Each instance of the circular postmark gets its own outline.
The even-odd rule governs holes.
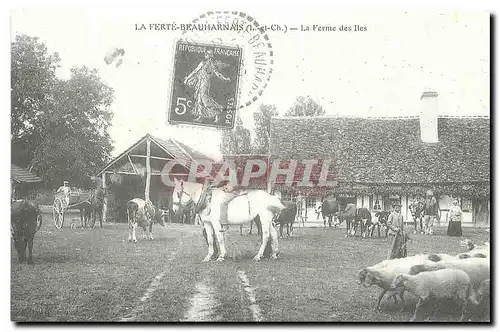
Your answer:
[[[268,84],[272,75],[273,69],[273,48],[267,33],[255,18],[242,12],[236,11],[215,11],[201,14],[196,18],[183,30],[182,37],[187,41],[207,43],[218,45],[236,46],[240,48],[242,52],[242,59],[239,72],[240,95],[239,108],[243,108],[252,104],[262,95]]]
[[[201,14],[190,23],[181,25],[182,34],[176,45],[175,56],[174,77],[171,108],[169,120],[173,123],[189,123],[212,127],[227,128],[234,128],[236,110],[249,106],[261,96],[266,88],[273,72],[273,48],[265,29],[252,17],[244,13],[236,11],[217,11]]]

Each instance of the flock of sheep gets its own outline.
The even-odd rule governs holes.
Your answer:
[[[397,304],[397,297],[401,298],[401,309],[403,309],[405,290],[419,298],[411,321],[424,320],[424,306],[432,302],[447,299],[456,300],[460,307],[460,322],[469,318],[469,310],[482,313],[489,319],[490,287],[490,246],[489,241],[480,246],[475,246],[471,240],[461,240],[461,245],[467,247],[468,251],[457,255],[441,254],[421,254],[398,259],[385,260],[375,265],[360,270],[358,283],[366,287],[376,285],[382,288],[375,310],[379,310],[381,300],[387,292]]]

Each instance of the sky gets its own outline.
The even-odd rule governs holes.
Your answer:
[[[369,9],[342,11],[324,10],[312,5],[301,7],[297,5],[289,11],[266,7],[240,4],[237,9],[252,16],[262,24],[284,24],[288,26],[313,25],[336,26],[357,24],[368,28],[363,32],[268,32],[274,55],[273,72],[268,85],[256,103],[239,111],[245,126],[250,128],[254,125],[252,115],[260,103],[275,104],[282,115],[293,104],[296,97],[309,95],[325,108],[327,115],[386,116],[410,116],[420,114],[420,96],[424,90],[436,90],[439,95],[439,115],[490,115],[490,45],[489,14],[485,12],[386,9],[382,10]],[[136,23],[188,22],[204,12],[215,9],[207,5],[199,4],[196,8],[177,5],[175,9],[143,9],[139,7],[84,9],[43,9],[13,10],[11,17],[11,38],[20,33],[39,37],[47,46],[50,52],[58,52],[62,60],[58,76],[68,78],[70,67],[83,65],[98,69],[101,77],[115,92],[115,101],[111,107],[114,116],[110,133],[115,143],[114,155],[119,154],[147,132],[163,137],[171,136],[215,158],[219,157],[220,132],[216,129],[167,125],[166,112],[169,102],[174,43],[181,33],[172,31],[134,31]],[[123,48],[126,52],[121,67],[107,66],[102,59],[112,47]]]

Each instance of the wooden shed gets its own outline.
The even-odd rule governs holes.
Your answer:
[[[148,133],[106,165],[96,176],[105,190],[106,194],[103,210],[103,219],[107,216],[108,205],[109,187],[123,188],[115,190],[114,194],[119,195],[125,200],[137,197],[152,201],[158,208],[171,208],[171,198],[173,188],[168,186],[165,177],[184,177],[188,175],[190,167],[196,166],[201,162],[212,162],[211,158],[187,145],[172,138],[163,139],[149,134]],[[175,161],[175,166],[166,172],[165,167],[169,161]],[[116,207],[122,210],[120,214],[124,211],[124,207]],[[123,190],[125,186],[129,190]]]

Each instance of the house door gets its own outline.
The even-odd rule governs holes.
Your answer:
[[[490,223],[489,217],[490,217],[489,207],[488,200],[486,199],[473,199],[472,206],[473,204],[473,216],[474,224],[479,225],[489,225]]]
[[[305,197],[304,202],[304,207],[305,209],[303,214],[306,218],[307,216],[307,221],[315,221],[321,219],[321,215],[318,216],[317,212],[316,214],[316,207],[318,204],[318,202],[321,202],[321,197],[313,195],[309,195]]]

